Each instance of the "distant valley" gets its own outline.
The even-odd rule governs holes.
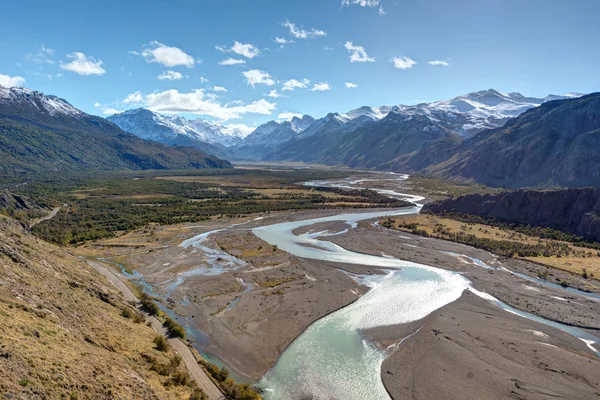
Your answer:
[[[581,150],[596,148],[598,123],[598,96],[575,93],[547,96],[543,98],[526,97],[519,93],[504,93],[490,89],[442,101],[406,106],[363,107],[344,113],[331,113],[317,120],[307,115],[286,121],[270,121],[258,127],[248,135],[201,119],[189,120],[179,117],[168,117],[143,109],[127,111],[107,118],[123,129],[144,138],[170,145],[189,145],[217,156],[239,161],[289,161],[417,173],[431,176],[471,181],[502,187],[524,187],[529,186],[552,187],[560,186],[573,187],[598,184],[600,178],[597,168],[581,173],[574,172],[595,157],[595,152]],[[565,122],[561,132],[554,131],[551,120],[558,113]],[[560,155],[564,168],[556,168],[554,158]],[[537,127],[533,133],[531,125],[534,120]]]

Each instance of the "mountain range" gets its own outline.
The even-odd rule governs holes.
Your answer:
[[[229,168],[231,163],[192,148],[179,146],[174,147],[143,139],[122,130],[116,125],[100,117],[93,116],[80,111],[63,99],[21,87],[8,88],[0,86],[0,173],[15,173],[55,171],[125,169],[144,169]]]
[[[145,109],[130,110],[105,119],[84,113],[62,99],[27,89],[0,87],[0,173],[103,169],[228,168],[232,164],[220,158],[240,160],[293,161],[416,173],[445,178],[455,178],[509,188],[532,186],[545,187],[575,187],[600,184],[600,94],[583,95],[578,93],[540,98],[526,97],[518,93],[504,93],[491,89],[457,97],[450,100],[406,106],[363,107],[344,113],[330,113],[318,120],[307,115],[286,121],[271,121],[260,126],[248,135],[235,128],[198,119],[192,120],[177,116],[164,116]]]
[[[543,98],[526,97],[519,93],[503,93],[493,89],[489,89],[442,101],[407,106],[401,105],[374,107],[366,106],[344,113],[329,113],[323,118],[315,119],[310,116],[294,117],[288,121],[270,121],[258,127],[247,136],[221,125],[199,119],[191,120],[175,116],[164,116],[145,109],[130,110],[107,118],[124,130],[144,138],[166,144],[192,145],[211,154],[239,160],[295,161],[313,162],[327,164],[342,164],[357,167],[378,167],[405,153],[410,153],[433,140],[463,141],[486,129],[498,128],[511,118],[551,100],[581,97],[581,93],[573,93],[560,96],[550,95]]]

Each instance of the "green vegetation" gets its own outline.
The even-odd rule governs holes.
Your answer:
[[[40,223],[33,228],[33,233],[45,240],[64,245],[71,245],[97,239],[106,238],[154,224],[165,225],[200,221],[215,217],[226,216],[233,217],[274,211],[331,208],[403,207],[409,204],[401,200],[392,199],[369,190],[347,190],[332,188],[307,188],[294,183],[307,180],[338,178],[343,175],[337,172],[319,171],[278,171],[220,170],[218,175],[214,170],[200,171],[164,171],[126,172],[110,172],[87,174],[40,175],[34,176],[24,185],[7,177],[3,183],[5,187],[41,203],[55,206],[66,205],[54,218]]]
[[[154,337],[153,343],[155,344],[155,348],[159,351],[167,352],[165,351],[167,351],[169,347],[167,339],[162,335],[158,334]]]
[[[160,310],[157,304],[155,303],[153,298],[147,294],[145,292],[141,291],[138,296],[140,300],[140,306],[144,311],[153,316],[157,316],[160,314]]]
[[[171,318],[165,316],[165,318],[163,322],[163,325],[171,336],[179,338],[184,339],[186,335],[185,329]]]
[[[219,368],[218,366],[201,359],[200,363],[213,378],[219,386],[228,399],[237,400],[260,400],[262,398],[255,388],[248,384],[238,384],[229,376],[229,372],[226,367]]]
[[[492,252],[492,253],[508,257],[549,257],[554,256],[561,257],[570,255],[572,250],[567,243],[563,243],[556,241],[546,241],[542,243],[533,244],[510,240],[500,240],[477,236],[464,231],[456,232],[450,232],[441,224],[436,225],[433,235],[424,230],[419,228],[418,223],[408,223],[398,222],[398,227],[409,231],[414,234],[426,237],[440,237],[455,242]],[[391,227],[395,224],[395,220],[389,218],[382,223],[382,226]]]
[[[504,230],[517,232],[525,235],[530,236],[557,241],[568,242],[578,247],[600,250],[600,243],[587,242],[581,237],[554,229],[546,227],[535,226],[503,222],[492,218],[487,218],[469,214],[450,212],[444,212],[442,213],[431,213],[444,218],[449,218],[467,223],[490,225]]]
[[[442,180],[442,179],[411,176],[408,182],[412,190],[432,196],[455,197],[472,194],[493,194],[505,191],[506,189],[490,187],[482,184],[474,183],[465,183],[449,180]]]

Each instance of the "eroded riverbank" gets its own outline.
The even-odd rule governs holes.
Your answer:
[[[136,254],[126,258],[167,298],[170,305],[189,329],[202,333],[195,343],[198,347],[216,355],[235,370],[253,378],[261,377],[281,356],[277,365],[262,381],[268,398],[299,398],[303,396],[355,398],[365,394],[355,383],[378,395],[372,398],[406,398],[414,389],[393,379],[420,358],[398,358],[399,351],[440,329],[435,328],[410,331],[415,324],[425,326],[438,310],[461,305],[471,280],[474,287],[489,293],[518,308],[567,322],[561,315],[575,318],[580,326],[594,321],[594,304],[588,312],[587,299],[573,299],[563,293],[550,293],[530,283],[512,282],[516,277],[480,267],[450,253],[472,255],[465,246],[446,243],[442,249],[435,240],[429,249],[416,239],[358,220],[417,211],[413,209],[363,215],[323,217],[341,212],[327,211],[272,214],[238,221],[212,221],[200,227],[170,227],[167,248]],[[555,340],[544,344],[535,333],[529,340],[523,339],[523,354],[515,363],[545,375],[543,364],[533,365],[530,355],[540,351],[537,346],[544,346],[544,352],[568,349],[566,355],[574,364],[589,363],[597,367],[597,361],[585,343],[554,328],[514,316],[522,324]],[[491,306],[501,322],[519,331],[505,311],[479,298],[472,312],[481,317],[487,315]],[[585,379],[587,390],[594,387],[594,378],[578,373],[556,379],[572,392]],[[485,334],[485,324],[467,324],[466,314],[461,314],[456,326],[474,336]],[[207,236],[200,246],[179,246],[194,236],[229,227]],[[518,376],[498,384],[494,375],[481,374],[482,383],[491,380],[505,391]],[[504,347],[497,345],[489,362],[502,362]],[[456,271],[460,274],[420,265],[425,264]],[[396,190],[385,188],[390,195],[400,195]],[[445,366],[433,363],[429,366],[436,370]],[[327,350],[338,346],[338,356]],[[315,349],[326,349],[317,358]],[[283,230],[273,226],[284,221]],[[243,265],[227,257],[243,260]],[[474,354],[469,343],[467,354]],[[326,338],[338,338],[331,344]],[[240,226],[233,223],[248,222]]]

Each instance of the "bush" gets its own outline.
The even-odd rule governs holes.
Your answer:
[[[121,311],[121,316],[125,318],[130,319],[133,317],[133,314],[130,308],[128,307],[123,307]]]
[[[154,339],[153,341],[157,350],[165,352],[168,350],[168,342],[166,338],[163,335],[157,334]]]
[[[186,335],[185,329],[180,325],[169,317],[165,317],[165,321],[164,319],[163,325],[167,330],[171,336],[179,338],[184,339]]]
[[[206,394],[202,389],[196,388],[191,395],[190,394],[189,400],[208,400],[209,398]]]
[[[141,308],[149,314],[153,316],[158,316],[160,312],[160,310],[158,306],[154,301],[154,299],[145,293],[141,292],[140,297]]]

